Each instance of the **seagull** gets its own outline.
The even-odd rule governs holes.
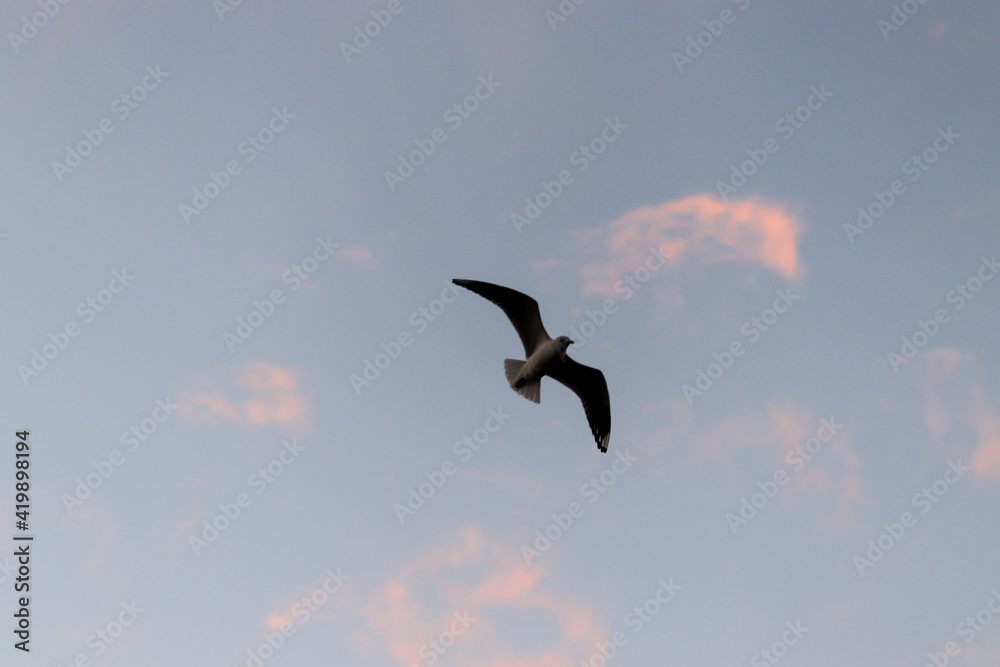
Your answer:
[[[566,350],[573,342],[567,335],[551,339],[544,329],[536,300],[516,290],[482,281],[454,279],[453,283],[470,290],[499,306],[508,317],[519,335],[525,351],[526,361],[504,359],[505,376],[512,389],[520,395],[536,403],[540,403],[540,380],[547,374],[573,391],[581,400],[592,433],[601,452],[607,452],[611,426],[610,400],[606,381],[602,371],[578,363],[566,355]]]

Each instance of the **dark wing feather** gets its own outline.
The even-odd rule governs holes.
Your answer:
[[[519,335],[525,350],[526,360],[542,344],[551,340],[545,330],[541,320],[538,304],[536,300],[516,290],[486,282],[454,278],[453,283],[475,292],[500,307],[508,317]]]
[[[607,452],[610,435],[611,423],[610,399],[605,377],[600,370],[580,364],[567,356],[561,364],[557,364],[548,372],[549,376],[571,389],[581,399],[589,425],[601,452]]]

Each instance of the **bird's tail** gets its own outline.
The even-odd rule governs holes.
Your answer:
[[[531,383],[526,383],[522,380],[520,385],[517,384],[517,378],[522,368],[526,362],[512,359],[505,359],[504,362],[505,375],[511,387],[520,395],[536,403],[540,403],[540,384],[541,378]]]

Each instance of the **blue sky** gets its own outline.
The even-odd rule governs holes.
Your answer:
[[[136,3],[15,1],[3,6],[0,268],[4,290],[2,516],[0,576],[11,664],[50,665],[645,665],[995,665],[1000,659],[997,503],[1000,498],[1000,357],[996,352],[1000,197],[997,8],[989,3],[901,2],[520,2]],[[499,308],[449,283],[456,276],[504,284],[537,298],[548,333],[573,335],[575,360],[602,369],[610,387],[613,429],[608,454],[597,452],[577,397],[554,381],[543,381],[541,406],[521,399],[504,382],[502,359],[522,355],[518,337]],[[13,648],[16,435],[30,430],[31,653]]]

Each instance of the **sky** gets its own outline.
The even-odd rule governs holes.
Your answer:
[[[627,665],[992,666],[1000,663],[1000,362],[998,332],[1000,9],[992,2],[926,0],[802,3],[778,0],[333,2],[12,0],[1,7],[0,270],[4,340],[0,362],[0,597],[3,665],[279,667],[285,665],[528,667]],[[523,357],[518,335],[498,307],[450,282],[454,277],[496,282],[537,298],[548,333],[573,337],[570,356],[606,375],[613,422],[608,453],[598,452],[577,396],[548,378],[536,406],[506,386],[502,359]]]

